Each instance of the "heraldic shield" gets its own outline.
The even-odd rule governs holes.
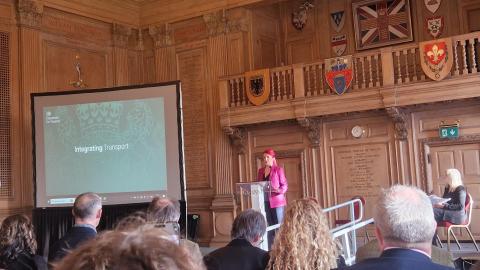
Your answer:
[[[331,58],[325,60],[325,66],[326,72],[325,74],[327,83],[331,89],[335,91],[339,95],[345,93],[350,86],[352,82],[353,77],[352,60],[352,56],[347,56],[343,57]]]
[[[250,71],[245,73],[245,83],[246,93],[249,101],[253,104],[258,106],[264,104],[268,100],[270,93],[270,74],[269,69],[263,69],[261,70]]]
[[[453,63],[453,57],[452,40],[449,38],[443,38],[445,39],[440,39],[424,42],[419,43],[420,53],[420,60],[422,69],[427,76],[433,80],[438,81],[443,79],[450,74]]]

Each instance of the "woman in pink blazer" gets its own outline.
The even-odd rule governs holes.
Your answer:
[[[266,149],[263,154],[264,166],[259,169],[257,179],[259,181],[270,181],[271,191],[270,195],[268,198],[268,204],[266,201],[266,207],[267,222],[271,225],[281,223],[283,219],[284,209],[286,205],[286,199],[285,194],[288,188],[287,180],[284,172],[283,168],[277,165],[275,157],[276,155],[273,149]]]

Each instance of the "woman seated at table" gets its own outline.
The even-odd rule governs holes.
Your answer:
[[[449,198],[450,200],[444,203],[433,204],[435,218],[437,222],[446,221],[455,224],[460,224],[464,222],[467,217],[465,211],[465,203],[467,194],[462,182],[461,173],[456,169],[447,169],[446,173],[449,182],[445,188],[442,198]]]

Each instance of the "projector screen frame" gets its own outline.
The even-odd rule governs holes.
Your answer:
[[[33,184],[34,207],[49,208],[65,207],[65,205],[53,206],[43,207],[45,206],[38,206],[37,199],[38,192],[37,181],[37,154],[36,135],[35,98],[43,96],[56,96],[65,95],[86,94],[93,93],[110,92],[133,89],[157,87],[162,86],[175,86],[176,96],[177,128],[178,150],[179,155],[178,157],[180,189],[180,196],[179,200],[186,202],[186,186],[184,156],[183,120],[183,108],[182,103],[181,82],[178,80],[166,82],[148,84],[101,88],[78,90],[52,91],[50,92],[30,93],[32,125],[32,158],[33,166],[32,170]],[[132,202],[133,204],[138,203],[146,203],[144,202]],[[125,204],[124,202],[117,205]],[[109,204],[113,206],[117,204]]]

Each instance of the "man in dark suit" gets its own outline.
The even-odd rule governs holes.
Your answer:
[[[261,270],[265,269],[268,263],[269,257],[267,252],[257,247],[263,242],[262,238],[266,231],[266,221],[264,216],[259,212],[252,209],[248,209],[240,213],[235,219],[233,223],[231,233],[232,241],[226,246],[216,250],[204,257],[204,261],[208,270]]]
[[[55,243],[51,248],[49,254],[49,262],[53,262],[58,261],[65,257],[69,252],[77,247],[82,243],[95,237],[97,233],[96,228],[99,224],[102,212],[102,202],[100,197],[94,193],[89,192],[78,195],[75,201],[72,211],[75,221],[74,227],[68,231],[66,235]]]
[[[382,251],[380,257],[376,258],[367,259],[354,265],[343,269],[356,270],[380,270],[384,269],[393,270],[411,270],[415,269],[430,270],[447,270],[452,268],[433,263],[431,259],[431,244],[432,238],[436,229],[436,222],[434,218],[432,205],[426,194],[418,188],[409,186],[395,185],[383,191],[380,195],[376,207],[374,217],[376,227],[375,231],[378,241],[379,246]]]

